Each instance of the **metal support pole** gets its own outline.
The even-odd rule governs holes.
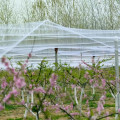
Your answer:
[[[58,53],[57,55],[58,51],[58,48],[55,48],[55,70],[57,70],[58,64]]]
[[[95,56],[92,56],[92,66],[96,65],[95,64]]]
[[[118,52],[118,40],[116,40],[114,41],[115,45],[115,65],[116,79],[116,88],[117,94],[116,95],[115,102],[116,112],[118,112],[118,110],[120,107],[120,97],[119,90],[120,92],[119,87],[119,65]],[[115,119],[118,119],[118,115],[116,113]]]

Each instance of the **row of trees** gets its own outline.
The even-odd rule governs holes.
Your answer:
[[[31,2],[27,0],[25,0],[25,4],[24,9],[22,7],[21,13],[16,13],[12,4],[10,4],[10,0],[0,0],[1,5],[0,6],[0,23],[4,24],[15,23],[19,20],[17,19],[20,18],[19,22],[29,22],[42,21],[46,19],[48,19],[54,22],[62,25],[68,27],[82,28],[89,29],[118,29],[120,26],[119,27],[120,19],[120,4],[119,0],[36,0],[33,2]]]

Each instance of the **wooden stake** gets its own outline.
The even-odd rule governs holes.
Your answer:
[[[55,70],[57,70],[58,64],[58,48],[55,48]]]

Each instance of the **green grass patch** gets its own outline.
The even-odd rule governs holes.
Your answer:
[[[104,107],[115,107],[115,104],[105,104]]]

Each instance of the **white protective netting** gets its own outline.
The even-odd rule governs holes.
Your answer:
[[[12,61],[14,65],[18,61],[25,61],[27,57],[28,53],[30,53],[32,49],[32,57],[30,60],[29,64],[31,64],[35,65],[39,63],[44,58],[50,62],[48,63],[54,63],[55,59],[55,53],[54,48],[58,48],[58,61],[60,61],[63,63],[67,62],[69,64],[75,66],[80,64],[81,63],[81,59],[91,63],[91,58],[92,56],[96,56],[96,60],[97,60],[99,56],[102,60],[105,57],[109,57],[114,56],[114,40],[118,39],[119,47],[120,45],[119,37],[120,35],[120,30],[91,30],[83,29],[67,28],[49,21],[50,20],[46,20],[42,22],[27,23],[18,25],[0,25],[0,58],[3,56],[12,57]],[[106,63],[106,65],[113,65],[114,63],[114,59]],[[2,63],[0,66],[2,67]]]

